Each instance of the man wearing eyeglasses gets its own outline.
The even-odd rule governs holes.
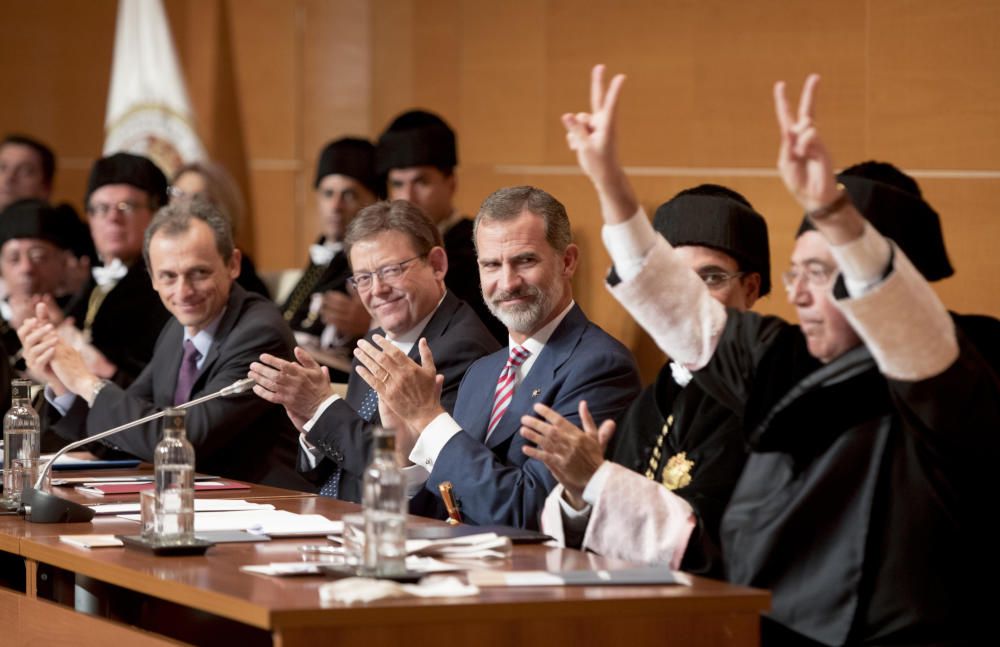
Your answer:
[[[101,264],[93,267],[90,279],[66,306],[66,317],[72,317],[75,328],[63,327],[62,334],[72,346],[81,352],[89,369],[103,379],[109,379],[122,386],[130,384],[150,360],[156,339],[170,315],[153,289],[142,254],[144,232],[156,210],[167,203],[167,180],[158,167],[147,158],[127,153],[118,153],[96,161],[91,170],[85,201],[91,234]],[[56,323],[59,313],[48,312],[48,316]]]
[[[589,320],[573,298],[572,279],[578,266],[579,250],[573,242],[566,208],[552,195],[531,185],[502,188],[485,199],[475,220],[475,235],[483,297],[492,312],[508,329],[508,346],[472,365],[463,381],[453,416],[442,407],[434,393],[434,359],[427,355],[418,367],[389,345],[361,342],[355,354],[362,364],[357,371],[378,393],[381,403],[406,424],[399,445],[412,463],[413,484],[427,479],[411,500],[411,512],[441,518],[447,516],[439,488],[449,481],[465,522],[537,528],[542,505],[556,481],[545,465],[524,455],[525,440],[518,434],[522,414],[530,414],[534,405],[543,404],[576,421],[577,402],[586,397],[599,416],[619,416],[639,393],[639,377],[630,351]]]
[[[796,241],[784,283],[801,325],[721,308],[683,266],[670,246],[652,233],[616,156],[614,115],[624,76],[616,76],[605,91],[602,65],[592,73],[592,112],[563,115],[569,143],[601,196],[605,240],[622,280],[611,290],[663,349],[690,368],[703,386],[742,414],[750,455],[723,516],[720,533],[727,580],[772,590],[772,610],[762,621],[763,644],[978,644],[991,630],[992,599],[979,593],[983,579],[991,582],[996,572],[989,510],[995,506],[993,473],[1000,458],[1000,380],[945,308],[927,281],[950,274],[937,215],[920,208],[897,210],[870,186],[861,189],[850,177],[837,178],[813,116],[818,76],[806,78],[797,114],[790,109],[782,82],[775,85],[775,105],[780,134],[778,169],[785,186],[806,212],[806,223]],[[657,561],[677,565],[696,522],[689,509],[664,488],[643,505],[663,509],[633,533],[659,545]],[[903,237],[890,239],[878,230],[880,219]]]
[[[350,280],[370,315],[381,324],[365,338],[388,344],[415,362],[424,360],[433,352],[434,371],[444,379],[439,384],[441,402],[450,411],[455,405],[459,383],[473,361],[496,350],[498,345],[472,309],[446,289],[444,281],[449,267],[440,232],[418,207],[404,200],[377,203],[362,210],[348,226],[344,243],[353,273]],[[302,348],[296,348],[297,364],[266,354],[251,365],[249,376],[256,381],[255,393],[266,400],[284,405],[287,414],[301,432],[300,468],[316,485],[322,495],[360,503],[363,472],[371,455],[372,428],[380,424],[397,430],[402,423],[381,405],[375,392],[352,370],[345,398],[331,394],[327,369],[318,365]]]
[[[741,417],[694,382],[690,372],[672,360],[663,366],[653,385],[647,387],[619,420],[606,450],[598,443],[591,443],[588,453],[566,451],[565,461],[553,470],[561,484],[548,497],[542,519],[543,530],[566,545],[634,561],[649,561],[655,547],[631,537],[634,513],[650,514],[640,505],[622,505],[629,499],[641,500],[647,491],[667,488],[689,503],[698,519],[697,535],[690,540],[680,567],[685,571],[721,577],[718,531],[722,514],[747,458]],[[767,223],[741,194],[719,185],[707,184],[682,191],[655,211],[653,228],[674,247],[684,264],[700,276],[714,299],[733,310],[746,311],[771,290]],[[532,441],[537,430],[550,433],[557,426],[569,441],[567,446],[582,442],[583,431],[549,408],[539,418],[525,416],[523,434]],[[583,420],[589,425],[589,410]]]
[[[23,199],[8,205],[0,214],[0,269],[9,293],[0,302],[0,338],[10,356],[20,356],[21,345],[16,330],[27,318],[35,316],[35,304],[43,300],[55,311],[60,311],[70,297],[60,293],[72,253],[74,232],[83,226],[71,208],[65,205],[56,208],[39,199]]]

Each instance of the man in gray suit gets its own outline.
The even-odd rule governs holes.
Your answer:
[[[63,416],[53,427],[66,440],[78,440],[151,413],[157,409],[176,405],[219,390],[244,377],[248,364],[263,352],[291,358],[294,337],[275,306],[263,297],[247,292],[235,282],[240,266],[240,251],[234,248],[230,227],[217,209],[200,199],[171,205],[160,210],[145,232],[144,253],[156,292],[173,317],[160,332],[151,361],[127,390],[100,378],[88,369],[79,353],[54,332],[47,307],[40,303],[35,316],[19,329],[29,367],[47,379],[46,397]],[[187,410],[187,435],[195,449],[198,470],[238,479],[300,489],[311,489],[295,470],[296,435],[280,407],[269,405],[248,393],[241,396],[217,399]],[[111,439],[114,447],[151,463],[160,435],[160,424],[153,423],[121,433]]]
[[[418,207],[404,200],[378,203],[362,210],[349,225],[344,244],[354,274],[349,278],[368,310],[382,326],[368,334],[367,339],[385,339],[416,362],[422,360],[428,347],[435,358],[437,373],[443,377],[441,403],[451,412],[455,405],[459,384],[469,365],[499,348],[497,343],[472,309],[444,287],[448,264],[440,232]],[[251,367],[249,376],[257,382],[254,390],[261,398],[282,405],[301,432],[300,467],[320,489],[320,494],[360,502],[362,474],[371,452],[371,429],[378,424],[393,428],[399,425],[379,405],[375,392],[352,371],[345,399],[331,394],[328,376],[300,347],[295,350],[299,364],[264,354]],[[427,340],[422,352],[420,339]]]

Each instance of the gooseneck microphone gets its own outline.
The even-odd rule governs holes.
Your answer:
[[[90,521],[94,516],[93,508],[45,492],[41,489],[42,484],[58,458],[68,452],[88,444],[114,435],[118,433],[164,417],[167,410],[162,410],[152,414],[71,443],[59,450],[41,471],[33,488],[27,489],[22,493],[22,503],[25,509],[25,520],[38,523],[62,523]],[[244,378],[215,392],[198,398],[172,408],[177,409],[186,409],[220,397],[226,397],[245,393],[255,384],[251,378]]]

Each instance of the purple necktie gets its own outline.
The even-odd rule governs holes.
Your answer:
[[[173,402],[175,406],[185,403],[190,399],[191,391],[198,373],[197,363],[201,355],[190,339],[183,342],[184,351],[179,370]]]

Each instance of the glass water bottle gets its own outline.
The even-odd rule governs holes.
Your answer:
[[[22,486],[29,480],[32,488],[39,464],[40,450],[40,423],[38,414],[31,405],[30,396],[31,380],[15,379],[11,383],[12,406],[4,417],[3,430],[4,451],[3,456],[3,479],[4,491],[3,504],[14,509],[20,504]],[[22,463],[27,472],[14,469],[15,461]]]
[[[365,544],[364,569],[367,573],[379,576],[389,576],[400,575],[406,571],[405,523],[407,510],[407,500],[402,471],[395,461],[395,433],[391,430],[376,428],[374,435],[374,452],[373,457],[364,474],[362,503],[365,517]]]
[[[188,544],[194,542],[194,484],[195,454],[192,446],[185,436],[185,409],[166,409],[163,437],[156,447],[154,454],[155,492],[155,532],[157,544],[166,545]]]

